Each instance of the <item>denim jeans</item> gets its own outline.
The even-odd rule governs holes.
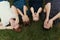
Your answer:
[[[19,10],[23,10],[23,6],[26,5],[26,1],[24,0],[14,0],[13,4],[15,7],[21,9]]]

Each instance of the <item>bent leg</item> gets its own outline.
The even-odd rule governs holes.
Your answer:
[[[13,12],[16,16],[16,22],[19,23],[19,19],[17,9],[15,6],[11,6],[11,8]]]
[[[46,28],[48,28],[47,25],[49,20],[49,16],[51,8],[51,3],[48,3],[45,5],[44,12],[46,12],[46,17],[44,23],[44,28],[48,29]]]
[[[55,20],[60,18],[60,12],[58,13],[57,14],[57,15],[52,18],[48,21],[48,28],[51,28],[53,25],[53,23]]]

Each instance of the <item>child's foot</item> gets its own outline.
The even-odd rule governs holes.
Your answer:
[[[3,25],[0,21],[0,26],[4,26]]]
[[[14,25],[13,30],[17,32],[21,32],[21,28],[19,24],[15,24],[15,27]]]
[[[53,25],[53,20],[49,20],[45,25],[44,28],[46,29],[50,29]]]
[[[11,18],[10,23],[14,31],[15,30],[17,32],[21,31],[21,29],[18,23],[15,22],[17,21],[12,19]]]
[[[33,16],[33,21],[39,21],[39,16],[36,12]]]
[[[29,24],[29,17],[26,15],[25,14],[22,18],[23,22],[25,25],[28,24]]]
[[[47,29],[48,29],[48,25],[47,25],[49,20],[47,19],[45,19],[44,24],[44,28]]]

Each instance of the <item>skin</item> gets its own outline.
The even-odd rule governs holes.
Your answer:
[[[2,23],[0,21],[0,29],[13,29],[11,30],[15,29],[15,31],[20,31],[21,30],[17,28],[19,28],[19,23],[18,25],[19,21],[18,14],[16,8],[17,7],[11,6],[12,12],[16,14],[16,18],[15,19],[17,20],[13,20],[12,17],[9,21],[11,25],[12,26],[4,27]],[[17,29],[18,29],[19,30],[17,30]]]
[[[25,24],[29,24],[29,18],[26,12],[27,12],[28,9],[25,5],[23,8],[24,14],[20,11],[22,10],[17,9],[18,13],[22,16],[23,23]]]
[[[46,17],[44,23],[44,28],[48,29],[48,26],[47,25],[49,20],[49,16],[51,8],[51,3],[49,3],[45,5],[44,12],[46,12]]]
[[[46,12],[46,18],[44,22],[44,27],[45,29],[49,29],[53,26],[53,22],[57,19],[60,18],[60,12],[58,13],[57,14],[57,15],[50,19],[49,20],[49,16],[51,8],[51,3],[48,3],[45,5],[44,12]]]
[[[39,12],[40,14],[42,10],[41,6],[36,13],[35,11],[34,13],[34,8],[32,6],[30,9],[32,13],[33,21],[38,21],[39,19]]]

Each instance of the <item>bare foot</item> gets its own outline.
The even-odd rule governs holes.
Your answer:
[[[15,24],[15,27],[14,25],[13,30],[17,32],[21,32],[21,28],[19,24]]]
[[[22,18],[24,24],[29,24],[29,17],[26,15],[25,14]]]
[[[53,20],[49,19],[51,20],[47,21],[49,22],[45,24],[44,28],[46,29],[50,29],[53,25]]]
[[[3,25],[0,21],[0,26],[4,26]]]
[[[17,21],[12,19],[11,18],[10,23],[13,28],[13,30],[15,30],[17,32],[21,31],[21,29],[18,23],[15,22]]]
[[[50,29],[53,25],[53,20],[51,18],[48,23],[48,29]]]
[[[34,15],[33,13],[33,21],[39,21],[39,16],[36,12]]]
[[[47,26],[49,19],[45,19],[44,24],[44,28],[47,29],[48,28],[48,24]]]

